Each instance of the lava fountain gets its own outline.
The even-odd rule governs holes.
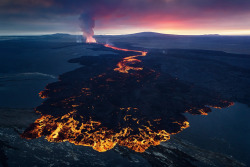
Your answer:
[[[86,43],[96,43],[96,39],[92,36],[87,36],[83,35],[86,37]]]

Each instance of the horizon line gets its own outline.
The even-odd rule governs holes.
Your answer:
[[[127,35],[131,35],[143,33],[152,33],[165,35],[182,36],[250,36],[250,34],[219,34],[215,33],[207,34],[170,34],[158,32],[150,31],[144,31],[140,32],[131,33],[111,34],[96,34],[93,36],[116,36]],[[38,36],[49,35],[62,34],[76,36],[83,36],[80,34],[71,33],[61,32],[55,32],[51,33],[39,33],[27,34],[23,33],[11,34],[0,34],[0,37],[5,36]]]

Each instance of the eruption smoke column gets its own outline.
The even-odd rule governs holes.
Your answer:
[[[83,31],[83,35],[86,39],[86,43],[96,43],[96,41],[94,37],[93,38],[94,33],[93,29],[95,26],[95,21],[91,14],[87,13],[82,13],[84,14],[81,14],[79,18],[81,30]]]

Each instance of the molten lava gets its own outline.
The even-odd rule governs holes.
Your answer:
[[[90,120],[83,123],[80,122],[84,120],[78,121],[75,117],[76,111],[73,111],[61,117],[54,117],[50,115],[45,115],[35,121],[35,122],[30,129],[22,134],[22,137],[25,137],[27,139],[32,139],[40,137],[46,135],[45,139],[51,142],[63,142],[67,141],[76,145],[89,146],[96,150],[100,152],[104,152],[113,148],[117,144],[127,147],[137,152],[143,152],[152,145],[159,145],[161,142],[169,140],[171,134],[163,130],[158,130],[156,131],[152,130],[150,126],[144,126],[143,128],[139,128],[137,134],[133,134],[134,129],[130,127],[126,127],[117,132],[107,128],[101,126],[101,122]],[[181,127],[181,131],[189,126],[188,122],[178,123]]]

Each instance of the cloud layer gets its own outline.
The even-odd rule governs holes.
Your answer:
[[[85,17],[90,15],[97,23],[96,29],[102,29],[123,27],[127,27],[161,29],[180,29],[203,28],[207,29],[211,28],[224,29],[249,29],[250,23],[250,1],[244,0],[163,0],[89,0],[35,0],[0,0],[0,22],[10,23],[13,22],[25,22],[29,24],[42,22],[48,26],[52,23],[56,23],[60,24],[66,22],[71,22],[68,18],[73,17],[77,18],[81,15]]]

